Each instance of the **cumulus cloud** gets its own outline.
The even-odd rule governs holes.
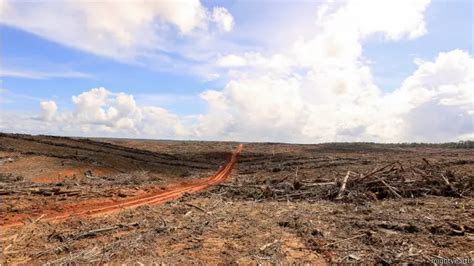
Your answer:
[[[437,142],[457,139],[461,136],[474,133],[474,59],[466,51],[454,50],[440,53],[434,61],[420,63],[417,70],[405,80],[400,88],[385,96],[382,102],[392,108],[387,116],[396,117],[402,121],[401,125],[403,129],[400,133],[402,138],[419,141],[424,141],[428,140]]]
[[[362,71],[367,65],[362,59],[363,44],[370,36],[381,35],[388,41],[397,41],[403,39],[413,39],[421,36],[427,32],[424,20],[424,13],[430,1],[426,0],[417,0],[413,1],[407,0],[396,1],[384,0],[349,0],[347,1],[329,1],[320,5],[317,14],[314,34],[307,36],[302,36],[291,43],[284,52],[267,52],[267,53],[247,51],[241,54],[233,53],[218,56],[215,63],[218,67],[231,69],[245,67],[246,75],[252,72],[257,76],[270,71],[282,74],[300,73],[302,69],[312,71],[312,75],[323,72],[328,73],[353,70],[357,72]],[[235,70],[229,73],[235,74]]]
[[[295,75],[289,76],[267,75],[256,78],[241,78],[230,81],[223,91],[208,91],[215,97],[203,97],[211,107],[221,103],[220,108],[214,107],[206,114],[201,116],[201,131],[215,138],[222,136],[231,136],[237,139],[310,142],[345,141],[380,141],[384,142],[413,141],[429,141],[438,142],[455,140],[474,132],[474,100],[472,88],[474,88],[474,59],[466,52],[459,50],[441,53],[434,61],[427,61],[419,65],[417,70],[403,82],[400,88],[388,93],[383,93],[373,82],[370,70],[367,66],[359,65],[348,66],[326,70],[311,70],[304,76]],[[214,127],[218,120],[219,127]]]
[[[228,32],[231,31],[234,25],[234,19],[233,17],[226,8],[220,7],[214,7],[212,13],[212,19],[217,25],[220,31],[224,32]]]
[[[72,96],[73,110],[60,110],[54,101],[43,101],[40,103],[41,111],[41,120],[47,122],[50,126],[49,130],[79,134],[102,134],[118,136],[126,136],[168,138],[183,136],[188,134],[187,129],[181,124],[181,120],[177,115],[157,106],[138,106],[133,95],[122,93],[118,93],[112,92],[102,87],[98,87],[82,93],[78,95]]]
[[[110,130],[119,129],[126,129],[135,130],[135,126],[134,121],[141,118],[141,110],[138,108],[132,95],[128,95],[123,93],[114,94],[102,87],[92,89],[77,96],[73,96],[72,99],[76,109],[74,113],[75,120],[81,123],[92,124],[102,124],[110,128]]]
[[[170,138],[181,137],[189,135],[188,129],[183,126],[180,119],[178,115],[174,114],[163,108],[153,106],[149,106],[141,109],[142,117],[139,121],[138,126],[138,131],[141,135],[151,137],[151,136],[162,137],[164,136]]]
[[[1,10],[0,23],[21,29],[38,35],[42,37],[65,45],[97,54],[123,60],[131,60],[154,53],[175,51],[176,43],[171,39],[183,37],[194,38],[200,35],[206,35],[207,29],[210,22],[216,23],[220,30],[231,31],[233,23],[233,17],[224,7],[215,8],[212,12],[202,5],[199,0],[179,1],[148,1],[144,0],[132,1],[116,1],[112,0],[96,1],[73,1],[27,2],[21,1],[3,0],[0,6]]]
[[[460,50],[442,52],[435,58],[414,61],[418,68],[397,88],[389,93],[375,85],[369,63],[363,57],[363,45],[373,36],[381,36],[388,42],[413,39],[427,33],[424,16],[429,0],[382,1],[378,0],[350,0],[345,2],[334,1],[321,5],[315,16],[317,30],[310,36],[301,37],[281,51],[252,51],[223,53],[214,58],[215,67],[228,72],[229,81],[220,89],[205,90],[199,96],[207,105],[207,112],[185,117],[173,113],[159,106],[138,106],[133,95],[113,92],[103,88],[95,88],[73,97],[74,110],[58,110],[54,102],[41,103],[42,118],[63,131],[76,131],[99,135],[103,133],[158,138],[187,138],[253,141],[321,142],[336,141],[366,141],[389,142],[412,141],[437,142],[457,140],[474,136],[474,110],[473,106],[474,70],[474,59],[468,52]],[[224,31],[232,28],[233,20],[226,17],[226,12],[217,8],[207,14]],[[183,35],[189,33],[185,28],[180,30]],[[189,24],[199,28],[199,22]]]
[[[384,0],[350,0],[335,9],[335,5],[340,4],[337,1],[322,5],[318,16],[318,24],[321,30],[310,38],[297,40],[293,45],[292,54],[299,65],[307,67],[317,67],[322,65],[339,66],[346,64],[352,64],[361,57],[362,49],[362,42],[368,37],[375,34],[381,34],[388,40],[399,40],[403,38],[413,39],[426,33],[424,18],[424,12],[431,0],[417,0],[413,1],[407,0],[396,1]]]
[[[40,103],[41,111],[41,118],[45,120],[46,121],[51,121],[55,115],[57,110],[57,106],[55,102],[53,101],[43,101]]]
[[[403,38],[413,39],[427,33],[423,14],[431,0],[401,0],[397,1],[383,0],[349,0],[346,5],[333,14],[324,12],[320,15],[319,19],[329,28],[333,28],[344,29],[358,32],[361,37],[366,37],[375,33],[382,33],[387,39],[394,40],[399,40]]]
[[[59,110],[54,101],[41,101],[41,118],[48,126],[21,118],[9,131],[17,128],[25,132],[33,131],[32,126],[38,132],[59,132],[81,134],[157,138],[179,138],[257,141],[316,142],[339,141],[366,141],[389,142],[411,141],[438,142],[471,139],[474,133],[474,94],[474,58],[466,51],[454,50],[440,54],[432,61],[420,62],[416,71],[405,79],[401,86],[392,92],[381,93],[373,83],[369,69],[362,67],[330,74],[309,72],[306,76],[286,76],[264,75],[259,77],[241,78],[229,82],[222,91],[210,90],[201,93],[201,99],[208,104],[208,112],[188,117],[180,116],[158,106],[138,106],[133,95],[113,92],[101,87],[92,89],[72,97],[74,110]]]
[[[226,104],[225,108],[210,108],[209,113],[200,116],[202,121],[212,120],[218,117],[226,117],[216,129],[206,123],[201,123],[201,131],[217,138],[224,135],[240,139],[310,142],[335,141],[449,141],[474,132],[472,102],[473,59],[468,53],[458,50],[442,53],[432,62],[417,61],[418,69],[404,81],[401,87],[390,93],[385,93],[375,85],[369,65],[362,56],[363,44],[372,35],[379,34],[389,41],[415,38],[427,33],[423,14],[430,1],[368,1],[332,2],[321,6],[318,13],[318,30],[313,37],[297,39],[286,53],[250,53],[222,55],[216,62],[218,66],[231,69],[231,80],[222,91],[213,92]],[[210,106],[215,106],[215,99],[204,98]]]

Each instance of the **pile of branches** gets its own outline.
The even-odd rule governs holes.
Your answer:
[[[330,196],[332,190],[331,187],[335,188],[338,182],[312,182],[298,179],[297,170],[295,175],[289,175],[279,178],[273,178],[259,181],[262,183],[255,183],[256,180],[252,178],[248,180],[237,179],[238,184],[220,184],[211,190],[214,193],[230,198],[238,200],[251,200],[259,202],[265,200],[288,201],[300,200],[311,201],[315,201],[320,199],[324,199]]]
[[[452,197],[473,197],[474,177],[458,174],[449,169],[445,169],[440,165],[436,165],[431,163],[427,160],[423,158],[423,162],[409,166],[405,166],[397,161],[378,168],[368,173],[364,174],[348,171],[342,180],[340,180],[338,190],[331,193],[331,198],[339,200],[347,200],[351,201],[366,200],[378,200],[388,198],[410,198],[421,197],[429,195]]]
[[[359,173],[352,171],[348,171],[339,178],[331,182],[311,182],[297,179],[297,172],[294,177],[287,176],[280,179],[269,179],[261,184],[255,184],[254,180],[247,183],[233,184],[219,184],[213,192],[233,199],[261,201],[265,200],[288,201],[294,201],[303,200],[307,201],[326,200],[333,200],[349,202],[362,202],[392,198],[408,198],[423,197],[429,195],[452,197],[470,197],[474,196],[473,190],[474,186],[474,177],[456,173],[439,165],[433,165],[425,159],[422,161],[409,166],[396,161],[375,169],[367,173]]]

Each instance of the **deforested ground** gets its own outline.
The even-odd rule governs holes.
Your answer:
[[[430,262],[439,258],[462,259],[474,258],[474,149],[460,145],[389,145],[360,143],[304,145],[269,143],[246,143],[230,176],[223,182],[165,203],[141,205],[135,208],[114,208],[114,212],[102,212],[89,215],[86,210],[104,206],[115,206],[192,184],[217,172],[226,162],[239,143],[225,142],[164,141],[117,139],[92,139],[0,134],[0,188],[1,264],[24,263],[92,263],[127,262],[180,264],[194,262],[236,264],[288,262],[309,262],[313,263],[336,262],[408,263]]]

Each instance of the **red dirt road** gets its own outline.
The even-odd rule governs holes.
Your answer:
[[[238,156],[244,147],[240,143],[226,164],[220,168],[218,172],[212,176],[183,183],[170,185],[163,191],[144,195],[130,199],[116,202],[102,202],[94,201],[82,202],[78,204],[69,206],[64,206],[60,211],[48,209],[34,215],[35,217],[20,214],[6,218],[8,219],[3,218],[0,225],[0,229],[4,229],[23,225],[22,220],[29,218],[33,220],[39,219],[52,222],[63,220],[70,217],[99,216],[125,209],[134,208],[144,205],[151,205],[163,203],[175,199],[180,198],[185,193],[197,192],[224,181],[230,174],[237,161]]]

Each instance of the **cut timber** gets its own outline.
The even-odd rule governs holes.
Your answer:
[[[344,178],[341,186],[337,196],[336,199],[342,199],[343,194],[346,189],[346,186],[348,179],[352,172],[350,171],[349,170]]]

